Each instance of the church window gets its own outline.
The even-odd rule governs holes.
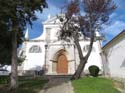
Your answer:
[[[49,43],[50,41],[50,34],[51,28],[46,28],[46,42]]]
[[[89,50],[89,45],[85,45],[83,48],[83,51],[86,52]]]
[[[23,51],[21,51],[20,56],[24,55],[23,54]]]
[[[89,50],[89,45],[85,45],[83,48],[83,51],[86,52]],[[96,48],[92,47],[92,51],[95,51],[95,49]]]
[[[124,59],[120,67],[122,68],[125,67],[125,59]]]
[[[57,37],[59,36],[59,33],[60,29],[57,29],[57,33],[56,31],[54,36]]]
[[[29,49],[30,54],[31,53],[41,53],[42,51],[40,47],[40,46],[35,45],[33,46]]]

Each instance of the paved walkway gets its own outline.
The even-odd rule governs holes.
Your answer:
[[[71,82],[72,81],[68,81],[68,82],[63,83],[57,86],[52,87],[48,88],[46,88],[40,91],[39,93],[75,93],[73,92],[73,88]]]
[[[123,87],[121,88],[117,88],[121,93],[125,93],[125,78],[112,78],[115,80],[121,83]]]

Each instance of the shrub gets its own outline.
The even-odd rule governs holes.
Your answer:
[[[9,81],[9,76],[0,76],[0,84],[7,84]]]
[[[96,77],[98,76],[99,71],[99,67],[95,65],[93,65],[89,67],[89,71],[91,76]]]

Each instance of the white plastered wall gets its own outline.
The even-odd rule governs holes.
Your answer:
[[[125,39],[123,39],[121,40],[115,44],[111,46],[110,45],[110,49],[109,47],[105,52],[106,52],[106,55],[108,63],[109,72],[112,78],[113,77],[120,77],[125,78],[125,51],[124,53],[125,47]]]

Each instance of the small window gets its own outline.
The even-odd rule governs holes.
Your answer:
[[[57,37],[59,36],[59,31],[58,29],[54,36]]]
[[[83,51],[86,52],[89,50],[89,45],[85,45],[83,48]],[[95,51],[95,48],[93,46],[92,51]]]
[[[21,57],[24,53],[24,51],[21,51],[20,55]]]
[[[122,68],[125,67],[125,59],[124,59],[120,67]]]
[[[49,44],[50,40],[50,35],[51,31],[50,33],[51,29],[52,28],[46,28],[46,42],[48,42]]]
[[[83,51],[86,52],[89,50],[89,45],[85,45],[83,48]]]
[[[35,45],[33,46],[29,49],[29,53],[41,53],[42,51],[40,47],[40,46]]]

